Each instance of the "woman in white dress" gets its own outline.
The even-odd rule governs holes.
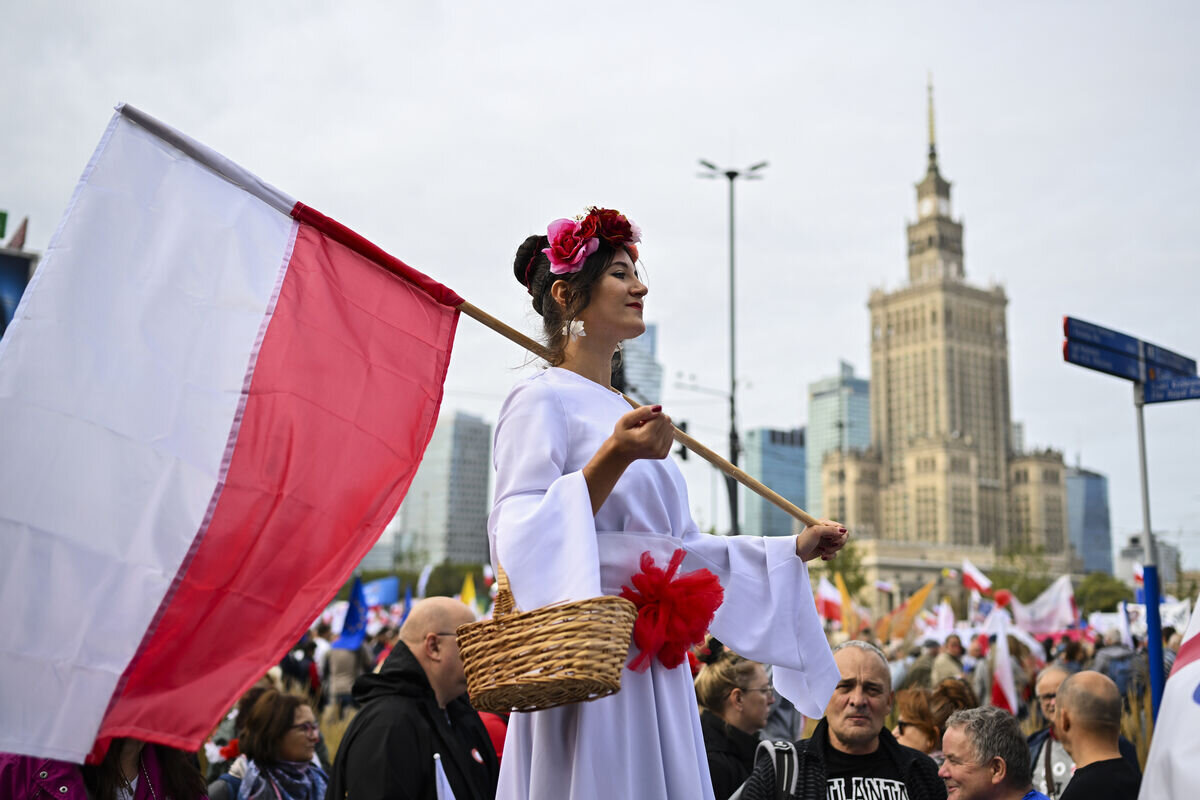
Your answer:
[[[773,666],[776,689],[810,717],[820,717],[839,676],[815,609],[805,561],[815,557],[832,558],[846,541],[846,529],[834,523],[808,527],[796,537],[722,537],[702,534],[690,515],[686,485],[670,454],[672,423],[659,405],[633,409],[610,387],[612,358],[620,342],[642,334],[646,288],[635,269],[640,230],[617,211],[592,208],[581,218],[551,222],[546,236],[530,236],[517,251],[513,274],[531,295],[534,309],[542,316],[552,366],[515,386],[503,405],[495,432],[496,493],[489,524],[492,561],[506,570],[517,607],[526,610],[553,603],[621,593],[646,566],[644,553],[660,570],[682,557],[680,573],[707,570],[691,579],[719,581],[724,597],[709,626],[713,634],[742,655]],[[690,669],[677,640],[651,652],[632,645],[619,693],[593,702],[511,716],[497,796],[505,800],[614,800],[618,798],[713,798]],[[692,606],[713,599],[698,596]]]

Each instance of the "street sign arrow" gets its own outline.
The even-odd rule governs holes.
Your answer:
[[[1200,377],[1188,377],[1148,381],[1144,386],[1144,403],[1166,402],[1193,399],[1200,399]]]

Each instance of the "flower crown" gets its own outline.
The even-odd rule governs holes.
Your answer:
[[[589,207],[587,214],[571,219],[559,219],[549,224],[547,232],[549,246],[541,251],[549,258],[551,273],[559,275],[580,271],[586,259],[598,250],[601,239],[613,246],[624,246],[636,262],[638,256],[636,244],[641,241],[641,229],[618,210]]]

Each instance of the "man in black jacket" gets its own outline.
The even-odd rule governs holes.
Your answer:
[[[841,678],[827,707],[811,738],[796,742],[799,784],[790,800],[823,800],[827,798],[906,797],[910,800],[943,800],[947,791],[932,759],[916,750],[900,745],[883,724],[891,710],[893,699],[888,662],[882,651],[868,643],[851,639],[833,650]],[[753,772],[741,790],[740,800],[776,800],[775,765],[769,753],[760,751]]]
[[[361,675],[353,685],[354,698],[362,707],[349,726],[338,749],[326,797],[335,800],[437,800],[435,753],[457,800],[490,800],[495,797],[499,769],[498,761],[485,728],[465,694],[466,682],[455,633],[457,626],[475,620],[468,606],[450,598],[429,598],[415,605],[401,630],[399,640],[377,674]]]

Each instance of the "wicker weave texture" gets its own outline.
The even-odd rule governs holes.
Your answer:
[[[619,691],[621,672],[628,657],[630,640],[637,612],[634,604],[623,598],[607,596],[539,608],[528,612],[516,612],[505,572],[498,568],[498,594],[493,618],[458,627],[458,643],[466,674],[471,702],[477,710],[499,712],[542,710],[566,704],[594,700]]]

